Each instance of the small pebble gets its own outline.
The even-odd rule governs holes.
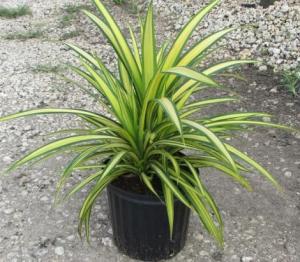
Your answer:
[[[286,4],[285,4],[281,7],[281,11],[284,13],[287,13],[289,10],[290,9],[288,5]]]
[[[102,238],[101,241],[104,246],[112,247],[112,239],[108,237],[104,237],[106,238]]]
[[[290,243],[286,243],[285,246],[286,250],[287,248],[288,253],[292,255],[296,254],[296,250],[294,246]]]
[[[230,259],[230,262],[240,262],[240,260],[238,256],[236,255],[232,255]]]
[[[4,156],[2,160],[6,163],[8,163],[12,162],[12,158],[8,156]]]
[[[240,261],[243,262],[253,262],[254,260],[254,258],[249,256],[242,256]]]
[[[41,256],[41,257],[46,255],[48,252],[49,251],[45,248],[41,249],[40,249],[35,253],[37,256]]]
[[[64,255],[64,248],[62,247],[56,247],[55,250],[55,254],[60,256]]]
[[[262,65],[260,66],[259,67],[259,71],[267,71],[267,69],[268,69],[266,65]]]
[[[73,241],[75,238],[75,236],[73,235],[71,235],[66,238],[68,241]]]
[[[195,235],[195,239],[198,241],[202,241],[203,239],[203,235],[199,233]]]
[[[269,117],[264,117],[262,118],[264,122],[271,122],[271,118]]]
[[[278,93],[278,91],[276,87],[275,87],[271,89],[270,92],[271,93]]]
[[[11,214],[15,211],[14,210],[13,208],[6,208],[8,209],[4,209],[3,212],[7,215]]]
[[[21,197],[22,196],[24,197],[28,195],[28,192],[25,190],[24,189],[21,193]]]
[[[31,126],[29,125],[25,125],[23,129],[25,130],[23,131],[27,131],[31,130]]]
[[[290,107],[294,106],[294,103],[286,103],[286,106]]]
[[[201,250],[199,254],[201,255],[199,256],[209,256],[209,253],[207,251],[203,250],[202,251]]]
[[[46,202],[50,199],[46,196],[44,196],[40,198],[41,201]]]
[[[284,176],[290,178],[292,176],[292,172],[288,171],[287,170],[284,174]]]

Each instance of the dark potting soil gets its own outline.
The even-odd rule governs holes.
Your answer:
[[[113,185],[118,187],[119,188],[133,193],[145,195],[153,195],[153,194],[144,184],[140,179],[138,176],[122,176],[113,182]],[[152,181],[152,184],[157,193],[160,195],[162,194],[162,189],[160,180],[158,178],[154,177]]]

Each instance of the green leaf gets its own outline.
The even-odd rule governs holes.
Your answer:
[[[120,78],[122,82],[122,84],[124,88],[129,94],[133,95],[133,91],[132,84],[130,77],[130,76],[127,71],[125,66],[124,65],[120,59],[119,61],[119,68]]]
[[[210,194],[205,187],[198,174],[195,168],[188,162],[189,164],[188,166],[194,177],[194,180],[190,178],[188,174],[186,172],[182,172],[184,176],[188,178],[188,179],[197,189],[197,186],[199,190],[197,194],[201,197],[204,198],[209,207],[211,208],[216,217],[220,227],[223,229],[224,226],[221,214],[220,213],[219,209],[213,198]]]
[[[225,144],[225,145],[228,150],[229,151],[244,161],[253,167],[258,171],[270,181],[275,185],[275,187],[279,189],[280,190],[282,190],[281,186],[278,183],[270,173],[263,167],[255,161],[245,154],[238,150],[234,147],[228,144]]]
[[[153,186],[150,178],[144,173],[142,173],[141,176],[142,180],[144,183],[153,194],[159,199],[160,199],[160,197],[156,191]]]
[[[168,42],[166,41],[161,47],[157,55],[157,64],[159,65],[165,60],[163,60],[165,56],[166,51],[168,46]]]
[[[258,117],[271,117],[271,115],[266,113],[256,112],[249,112],[243,113],[237,112],[239,113],[226,114],[213,117],[211,117],[201,122],[204,123],[212,123],[220,121],[235,120],[244,120],[249,118]]]
[[[188,207],[190,207],[190,203],[189,202],[185,197],[180,191],[177,187],[168,176],[168,175],[164,173],[160,167],[155,164],[151,164],[151,166],[152,168],[164,184],[166,184],[172,191],[177,198],[184,204]]]
[[[185,95],[185,93],[189,91],[189,89],[195,88],[199,86],[200,82],[199,84],[198,82],[194,80],[190,80],[181,86],[176,90],[174,90],[175,92],[172,96],[173,101],[177,101],[178,99],[184,95]]]
[[[142,71],[142,67],[141,62],[139,50],[135,35],[131,27],[129,25],[129,30],[132,42],[134,54],[134,56],[140,70],[141,71]]]
[[[204,106],[213,104],[220,103],[236,101],[238,100],[235,98],[229,97],[225,97],[223,98],[207,99],[202,101],[198,101],[187,105],[186,104],[185,109],[193,108],[196,107],[196,108]]]
[[[180,175],[180,167],[175,157],[170,153],[165,150],[158,150],[160,149],[151,151],[150,152],[149,156],[148,161],[151,161],[150,157],[154,155],[159,155],[169,160],[172,165],[176,175],[178,178]]]
[[[207,128],[199,124],[189,120],[184,119],[186,120],[182,120],[183,123],[199,131],[207,137],[216,147],[219,150],[220,154],[221,152],[230,164],[235,172],[238,173],[238,171],[234,161],[222,142],[220,140],[216,135]]]
[[[68,192],[64,199],[65,200],[69,198],[74,194],[78,192],[87,185],[93,181],[97,179],[101,178],[101,176],[103,172],[103,170],[100,170],[94,174],[90,175],[79,183]]]
[[[110,174],[110,173],[121,160],[123,157],[127,152],[126,151],[122,151],[118,153],[112,158],[103,172],[102,177],[102,179],[108,175]]]
[[[56,198],[58,201],[58,193],[59,193],[66,182],[67,180],[70,176],[75,168],[85,160],[95,153],[95,152],[101,148],[101,146],[93,146],[95,147],[90,147],[79,154],[70,162],[64,170],[61,176],[57,185],[57,193]]]
[[[82,118],[94,120],[98,122],[102,125],[113,127],[118,129],[119,127],[118,123],[117,123],[110,119],[102,115],[97,114],[89,111],[74,109],[60,109],[50,108],[47,108],[43,109],[35,109],[21,112],[2,117],[0,117],[0,122],[6,121],[22,117],[32,116],[36,115],[53,114],[74,114]]]
[[[205,205],[199,196],[194,192],[185,186],[183,185],[184,190],[192,205],[199,217],[203,224],[210,234],[212,234],[216,240],[217,240],[220,245],[223,245],[224,240],[223,239],[223,232],[222,227],[217,227],[214,222],[210,214]]]
[[[8,172],[13,170],[26,163],[42,156],[50,152],[52,152],[58,149],[67,147],[74,144],[79,143],[95,140],[101,141],[106,140],[119,140],[119,138],[111,136],[105,135],[83,135],[81,136],[74,136],[55,141],[39,148],[35,150],[19,160],[12,164],[7,171]]]
[[[98,196],[101,194],[105,187],[123,173],[116,173],[116,174],[104,178],[99,180],[96,185],[92,188],[90,192],[86,198],[82,206],[80,213],[80,220],[78,228],[79,235],[81,236],[82,227],[83,223],[87,226],[89,226],[89,223],[86,223],[89,221],[90,217],[90,213],[93,205]],[[87,235],[85,236],[89,237],[89,228],[86,228]]]
[[[68,43],[66,43],[67,46],[74,51],[82,58],[83,58],[97,68],[99,68],[99,65],[97,59],[96,59],[90,54],[79,47],[75,45]]]
[[[219,160],[214,159],[210,160],[205,159],[203,160],[199,159],[199,160],[190,161],[196,166],[203,167],[209,167],[214,168],[228,175],[241,185],[247,189],[248,191],[252,191],[252,188],[248,181],[245,178],[229,168],[225,165]]]
[[[162,183],[163,190],[165,203],[167,211],[169,226],[170,239],[174,238],[173,237],[174,218],[174,199],[172,190],[164,183]]]
[[[164,64],[164,68],[162,69],[168,69],[173,66],[176,62],[190,37],[197,26],[201,21],[220,1],[221,0],[212,0],[211,3],[206,6],[195,15],[186,25],[179,34],[171,47],[168,55]]]
[[[201,101],[198,101],[184,106],[183,110],[185,111],[179,116],[182,118],[186,118],[192,114],[200,110],[202,107],[212,105],[219,103],[223,103],[239,101],[237,100],[239,99],[227,97],[229,98],[223,98],[209,99]],[[201,122],[204,123],[205,121]],[[190,91],[193,92],[193,90]]]
[[[218,87],[219,85],[212,79],[206,75],[202,73],[197,72],[191,69],[184,67],[174,67],[163,72],[167,73],[174,74],[191,79],[201,83],[209,86]]]
[[[141,85],[142,83],[141,75],[137,62],[134,57],[125,38],[122,33],[119,27],[114,20],[100,0],[93,0],[101,14],[102,14],[107,24],[115,38],[117,42],[117,46],[120,50],[119,54],[118,52],[120,58],[124,59],[124,61],[123,61],[127,68],[131,73],[131,75],[135,82],[137,86]],[[101,25],[94,19],[90,16],[89,17],[102,29]]]
[[[245,120],[228,120],[226,121],[220,121],[206,124],[205,126],[209,128],[220,126],[229,125],[253,125],[260,126],[277,128],[284,129],[291,131],[297,131],[297,129],[293,128],[288,126],[271,123],[259,121]]]
[[[184,160],[184,161],[188,167],[190,171],[193,176],[195,181],[196,181],[196,184],[203,195],[203,191],[204,192],[203,186],[200,180],[199,175],[198,175],[196,170],[195,169],[191,164],[190,162],[185,159]]]
[[[115,85],[111,85],[111,81],[110,84],[106,81],[105,76],[102,76],[95,70],[90,66],[88,64],[82,63],[94,79],[96,81],[98,88],[105,97],[109,102],[118,118],[121,119],[121,110],[119,101],[115,91],[116,91],[116,87]]]
[[[227,34],[236,29],[233,28],[229,28],[216,32],[202,40],[189,50],[186,52],[180,60],[177,66],[186,66],[193,62],[193,60],[200,56],[203,52],[209,48],[219,40],[221,39]]]
[[[210,49],[212,45],[213,45],[218,41],[219,41],[227,34],[233,31],[235,29],[233,28],[227,28],[229,29],[224,29],[218,32],[216,32],[205,38],[198,43],[187,51],[176,65],[177,67],[182,66],[188,66],[193,64],[193,63],[199,59],[200,59],[201,62],[201,58],[206,50]],[[168,81],[167,86],[171,85],[175,78],[175,76],[171,76]]]
[[[177,110],[174,104],[169,98],[164,97],[156,100],[160,105],[161,105],[165,112],[169,117],[172,122],[173,122],[180,134],[182,134],[182,128],[181,121],[178,114]]]
[[[195,86],[189,90],[180,98],[176,104],[176,105],[178,109],[178,110],[182,110],[186,105],[187,101],[188,102],[192,95],[195,91],[197,87]],[[181,116],[182,118],[182,115]]]
[[[156,51],[155,32],[153,20],[153,7],[151,3],[150,5],[147,12],[146,19],[144,25],[143,35],[142,50],[143,60],[142,58],[143,70],[144,85],[146,89],[154,74],[156,70]]]
[[[231,67],[243,64],[253,64],[258,62],[254,60],[229,60],[231,61],[227,61],[219,63],[215,65],[211,66],[203,71],[202,73],[206,75],[212,75],[216,73]]]

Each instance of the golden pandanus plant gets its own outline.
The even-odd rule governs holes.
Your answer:
[[[0,118],[1,121],[41,114],[74,114],[89,124],[89,129],[78,130],[78,134],[72,135],[75,131],[70,129],[70,136],[54,141],[31,152],[10,166],[8,172],[27,163],[37,161],[65,151],[76,153],[76,157],[66,166],[59,179],[58,190],[62,189],[74,170],[87,170],[91,173],[86,176],[67,193],[65,197],[69,197],[86,186],[91,186],[80,211],[79,233],[85,227],[86,235],[89,239],[89,225],[92,208],[95,202],[107,185],[119,177],[130,174],[138,177],[150,191],[165,202],[171,235],[174,221],[174,198],[178,199],[198,214],[199,218],[206,229],[219,243],[223,244],[223,224],[220,212],[213,198],[204,185],[197,171],[202,168],[213,168],[224,173],[250,191],[252,187],[243,175],[251,167],[257,170],[277,187],[277,182],[266,169],[242,152],[224,140],[232,135],[233,131],[243,130],[245,126],[254,125],[289,129],[284,126],[262,121],[268,114],[255,112],[245,113],[237,112],[198,118],[193,115],[207,106],[236,101],[234,97],[223,97],[194,100],[190,99],[192,95],[206,89],[223,89],[216,79],[218,73],[235,66],[254,63],[254,60],[232,60],[211,64],[208,60],[208,56],[218,42],[235,29],[227,28],[209,35],[192,46],[187,48],[187,43],[195,29],[203,19],[220,1],[214,0],[193,16],[183,28],[171,45],[163,44],[159,49],[156,43],[152,4],[150,4],[145,18],[141,26],[141,41],[140,46],[132,29],[129,27],[131,45],[126,39],[114,19],[100,0],[93,0],[102,17],[85,10],[85,15],[97,26],[114,49],[118,62],[118,74],[111,73],[98,56],[87,52],[74,44],[67,44],[79,57],[82,66],[70,68],[89,83],[100,96],[99,102],[113,118],[108,118],[105,112],[99,113],[78,109],[56,109],[52,108],[29,110]],[[160,180],[162,189],[161,196],[153,184],[154,177]],[[190,150],[188,155],[179,154],[184,150]],[[197,70],[195,66],[209,64]]]

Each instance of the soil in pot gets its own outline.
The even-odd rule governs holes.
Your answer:
[[[133,258],[145,261],[156,261],[173,257],[184,247],[186,239],[190,210],[178,200],[176,199],[174,203],[174,226],[172,240],[170,237],[168,219],[165,204],[156,197],[142,184],[138,177],[133,176],[131,177],[122,177],[109,185],[107,190],[111,216],[114,238],[114,242],[121,252]],[[157,191],[161,193],[160,181],[154,181],[154,185]]]

